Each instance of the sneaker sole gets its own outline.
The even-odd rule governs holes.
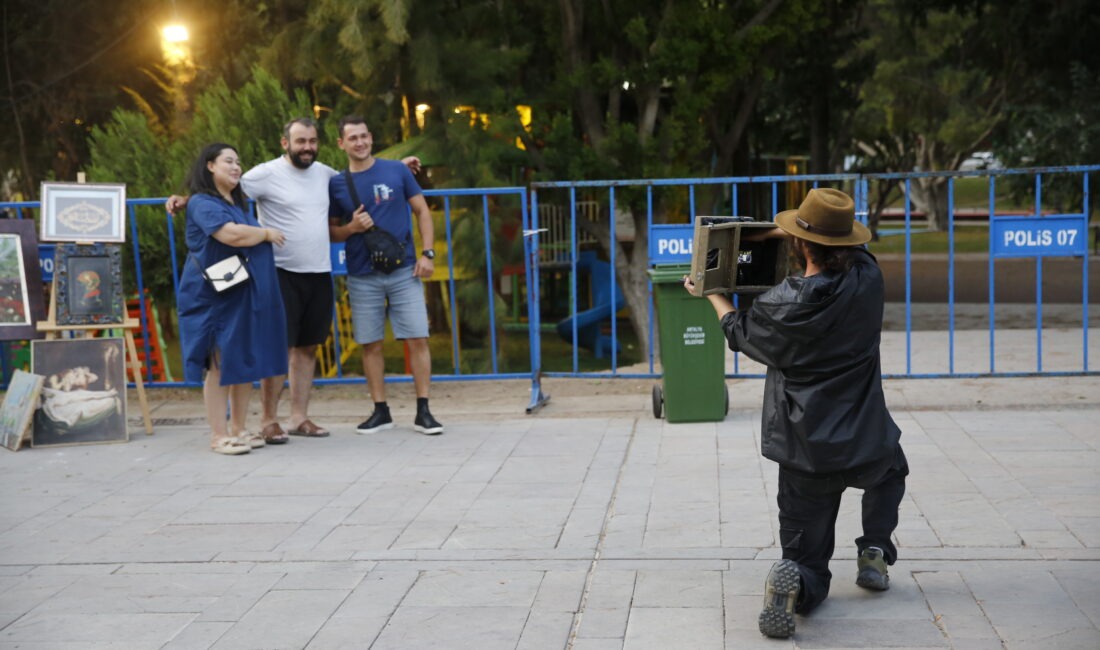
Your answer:
[[[392,422],[368,429],[366,428],[357,428],[356,431],[359,434],[372,434],[393,428],[396,425]]]
[[[885,591],[889,589],[889,579],[888,575],[884,575],[872,569],[868,569],[860,572],[857,577],[856,584],[861,587],[866,589],[878,591]]]
[[[420,433],[427,435],[438,435],[443,433],[443,427],[423,427],[419,425],[414,425],[414,430]]]
[[[772,570],[766,583],[764,607],[759,616],[758,622],[760,633],[772,638],[787,638],[793,635],[795,631],[794,609],[800,588],[800,574],[795,562],[788,560],[782,560]]]

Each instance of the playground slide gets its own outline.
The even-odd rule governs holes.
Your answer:
[[[593,350],[597,358],[603,358],[611,342],[611,337],[602,333],[602,324],[610,319],[615,312],[622,308],[624,300],[620,299],[618,305],[613,309],[611,303],[603,303],[591,309],[580,312],[575,317],[577,324],[577,344],[587,349]],[[573,326],[574,316],[559,321],[556,328],[560,336],[565,340],[571,342],[573,338]]]
[[[610,274],[610,267],[608,263],[598,260],[592,252],[582,253],[577,270],[590,273],[593,291],[593,307],[577,313],[575,317],[567,317],[558,323],[556,328],[559,334],[565,341],[573,342],[573,323],[575,318],[577,330],[577,344],[594,352],[596,358],[603,358],[611,343],[611,337],[602,333],[602,324],[626,305],[620,289],[615,287],[615,305],[611,305],[609,284]]]

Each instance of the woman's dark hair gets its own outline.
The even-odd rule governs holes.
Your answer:
[[[191,194],[209,194],[222,199],[222,196],[215,184],[212,174],[206,165],[217,159],[221,152],[228,149],[238,153],[234,146],[224,143],[212,143],[204,147],[192,166],[188,178],[188,186]],[[236,206],[245,207],[245,198],[239,182],[230,193]]]
[[[819,267],[826,271],[844,272],[850,269],[852,265],[851,252],[852,246],[827,246],[807,240],[801,239],[806,255]]]

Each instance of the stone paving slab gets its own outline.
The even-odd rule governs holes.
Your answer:
[[[156,435],[135,435],[128,444],[31,449],[0,456],[0,649],[453,648],[568,649],[731,648],[1100,648],[1100,381],[1084,378],[979,380],[886,383],[912,470],[896,539],[901,557],[891,571],[892,589],[879,595],[856,588],[853,540],[859,533],[859,492],[850,493],[840,509],[832,595],[811,617],[800,617],[793,640],[765,640],[756,629],[765,573],[779,555],[775,503],[776,466],[759,457],[759,383],[736,380],[732,410],[724,422],[675,425],[651,418],[645,396],[568,395],[547,406],[547,416],[522,417],[503,407],[448,420],[447,434],[432,439],[401,428],[373,436],[356,436],[338,415],[330,439],[300,439],[234,459],[210,454],[202,425],[167,425],[169,414],[198,406],[160,403]],[[359,404],[327,401],[332,413],[354,413]],[[948,394],[954,407],[936,406]]]

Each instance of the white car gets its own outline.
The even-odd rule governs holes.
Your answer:
[[[984,151],[980,152],[974,152],[959,165],[959,171],[969,171],[989,169],[1003,169],[1003,164],[996,158],[992,152]]]

